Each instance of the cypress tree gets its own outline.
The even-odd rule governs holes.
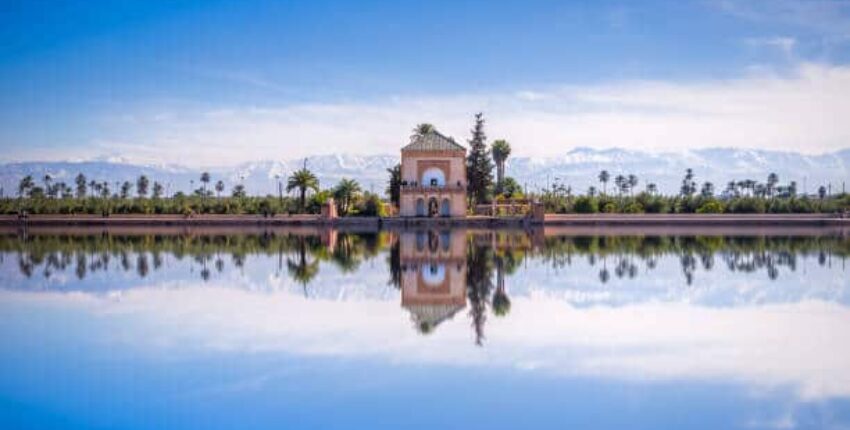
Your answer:
[[[468,192],[469,198],[476,204],[487,203],[493,183],[493,166],[489,149],[486,143],[486,136],[484,130],[484,123],[483,114],[479,112],[475,116],[475,124],[472,130],[472,138],[468,141],[470,148],[467,160],[467,170]]]

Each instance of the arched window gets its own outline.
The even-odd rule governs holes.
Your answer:
[[[445,173],[440,169],[436,167],[432,167],[425,170],[422,175],[422,182],[423,186],[438,187],[445,187]]]
[[[446,252],[450,250],[450,232],[446,230],[440,232],[440,241],[441,247],[444,252]]]
[[[444,264],[437,264],[427,263],[422,266],[421,272],[422,278],[425,284],[430,287],[436,287],[441,285],[446,280],[446,270]]]
[[[421,252],[425,250],[426,238],[427,240],[425,232],[419,231],[417,231],[415,237],[416,235],[416,250]]]
[[[440,214],[441,216],[446,217],[450,216],[451,212],[451,204],[449,199],[445,198],[442,201],[440,210]]]
[[[426,214],[425,202],[424,199],[420,198],[416,200],[416,216],[425,216]]]

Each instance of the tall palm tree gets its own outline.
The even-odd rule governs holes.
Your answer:
[[[627,191],[628,185],[628,179],[622,175],[617,175],[614,182],[618,189],[619,194],[621,195],[625,192]]]
[[[353,200],[362,190],[359,184],[356,180],[343,178],[336,186],[333,191],[334,198],[337,200],[341,215],[347,215]]]
[[[149,179],[145,175],[141,175],[137,180],[136,185],[136,190],[139,197],[146,197],[148,193]]]
[[[54,189],[52,186],[53,177],[49,174],[46,174],[43,178],[43,182],[44,180],[46,194],[50,197],[55,197],[55,194]]]
[[[203,193],[202,197],[205,198],[207,194],[207,184],[211,181],[211,177],[209,173],[207,172],[202,172],[201,177],[200,175],[200,180],[203,184]]]
[[[311,171],[307,169],[307,164],[305,159],[303,167],[295,172],[288,178],[287,185],[287,193],[297,188],[299,191],[300,210],[304,211],[306,207],[306,194],[308,189],[317,192],[319,189],[319,182],[316,176]]]
[[[630,194],[633,194],[633,190],[638,184],[638,180],[637,176],[633,174],[629,174],[627,178],[627,181]]]
[[[598,177],[599,181],[603,184],[603,194],[607,194],[607,184],[610,179],[610,175],[608,171],[607,170],[603,170],[599,173]]]
[[[436,128],[432,124],[428,123],[421,123],[412,129],[411,141],[428,134],[436,131]]]
[[[505,169],[505,163],[511,152],[511,146],[505,139],[498,139],[493,142],[491,148],[491,152],[497,171],[497,190],[501,191],[503,184]]]
[[[221,193],[223,192],[225,188],[225,183],[221,180],[219,180],[215,185],[215,190],[218,198],[220,198]]]

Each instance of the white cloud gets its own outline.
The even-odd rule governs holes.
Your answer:
[[[516,156],[541,156],[561,154],[575,146],[612,147],[660,151],[717,146],[801,151],[805,153],[818,153],[848,148],[850,140],[850,67],[812,64],[802,64],[787,76],[767,73],[753,74],[738,79],[695,82],[631,81],[587,86],[567,86],[488,94],[462,94],[390,98],[377,101],[299,104],[276,107],[215,106],[180,105],[176,107],[152,106],[147,110],[128,113],[133,121],[122,120],[123,114],[103,119],[103,135],[84,148],[74,147],[52,154],[53,158],[71,158],[87,152],[97,155],[119,153],[132,160],[169,162],[193,165],[224,165],[259,159],[288,159],[309,155],[348,153],[395,153],[405,142],[414,123],[427,122],[465,142],[474,112],[485,111],[489,137],[509,139],[514,145]],[[793,46],[791,39],[768,41],[783,48]],[[17,154],[18,159],[34,156],[24,150]]]
[[[105,326],[123,326],[106,347],[120,346],[123,342],[159,357],[197,353],[247,354],[261,351],[348,358],[369,357],[394,363],[482,366],[540,372],[553,376],[586,376],[624,380],[663,381],[729,381],[753,390],[792,389],[801,401],[850,396],[850,333],[845,329],[850,323],[850,311],[846,306],[822,301],[712,308],[682,303],[647,303],[616,307],[576,307],[563,300],[546,296],[514,297],[510,317],[488,319],[486,348],[474,347],[467,315],[463,311],[425,338],[417,333],[397,301],[368,299],[351,300],[307,299],[289,292],[261,293],[233,289],[223,285],[201,288],[133,288],[113,298],[83,293],[68,294],[0,291],[0,303],[38,315],[42,312],[54,313],[58,305],[77,312],[61,312],[68,317],[66,333],[88,336],[88,332],[74,329],[75,324],[88,327],[92,318]]]

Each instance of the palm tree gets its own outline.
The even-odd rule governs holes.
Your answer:
[[[356,180],[343,178],[333,190],[333,194],[338,203],[339,210],[341,215],[346,215],[350,208],[353,199],[362,191],[360,186]]]
[[[316,176],[312,172],[307,169],[307,161],[305,158],[303,167],[295,172],[288,178],[287,187],[287,193],[297,188],[299,191],[300,210],[304,211],[306,207],[306,193],[308,189],[317,192],[319,189],[319,182]]]
[[[223,192],[225,188],[225,183],[221,180],[219,180],[215,185],[215,190],[218,198],[220,198],[221,193]]]
[[[696,184],[694,180],[694,174],[693,169],[687,167],[685,176],[683,179],[682,186],[680,190],[680,194],[684,197],[691,197],[696,191]]]
[[[65,182],[58,182],[60,183],[56,184],[57,191],[61,198],[65,199],[69,198],[73,196],[71,189]]]
[[[768,176],[766,184],[766,189],[767,195],[772,197],[774,193],[775,187],[779,180],[778,177],[779,176],[775,173],[770,173]]]
[[[730,197],[735,197],[739,194],[738,189],[738,184],[734,181],[729,181],[727,185],[726,192]]]
[[[636,175],[630,174],[627,178],[628,187],[631,195],[633,193],[633,189],[638,185],[638,179]]]
[[[739,182],[739,186],[741,186],[746,192],[747,190],[747,195],[752,196],[752,191],[750,191],[754,188],[755,182],[755,181],[747,179]]]
[[[145,175],[141,175],[137,180],[136,185],[136,189],[138,196],[143,198],[147,196],[148,192],[149,180]]]
[[[51,175],[47,174],[43,177],[43,181],[45,185],[45,189],[46,193],[49,197],[53,197],[54,195],[52,184],[53,179]]]
[[[211,181],[211,177],[209,173],[207,172],[202,172],[201,177],[200,175],[200,180],[203,184],[203,198],[205,198],[207,194],[207,184]]]
[[[130,191],[132,187],[132,185],[129,181],[125,181],[121,184],[120,191],[120,198],[125,199],[129,197]]]
[[[622,194],[627,191],[628,186],[628,182],[627,178],[622,175],[617,175],[615,178],[615,184],[618,188],[619,194],[623,195]]]
[[[428,134],[436,131],[435,127],[429,123],[419,123],[412,131],[411,140],[414,140],[420,137],[424,136]]]
[[[657,192],[657,185],[654,183],[648,183],[646,186],[646,188],[647,192],[651,195],[655,195]]]
[[[599,181],[603,184],[603,194],[607,194],[607,184],[610,178],[610,174],[607,170],[603,170],[599,173],[598,177]]]
[[[234,198],[242,198],[246,197],[247,193],[245,188],[243,184],[238,184],[232,188],[232,192],[231,193]]]
[[[491,148],[492,157],[496,165],[497,173],[497,190],[501,191],[503,184],[505,169],[505,163],[511,152],[511,146],[505,139],[498,139],[493,142]]]
[[[154,182],[152,189],[152,196],[154,199],[158,199],[162,196],[163,190],[163,186],[158,182]]]
[[[77,198],[81,199],[86,197],[87,191],[87,183],[86,178],[81,172],[75,177],[76,189],[76,194]]]
[[[30,192],[35,185],[33,179],[32,175],[28,175],[20,180],[18,188],[18,193],[19,197],[22,197]]]
[[[701,196],[704,198],[710,198],[714,196],[714,186],[712,182],[704,182],[701,191]]]

